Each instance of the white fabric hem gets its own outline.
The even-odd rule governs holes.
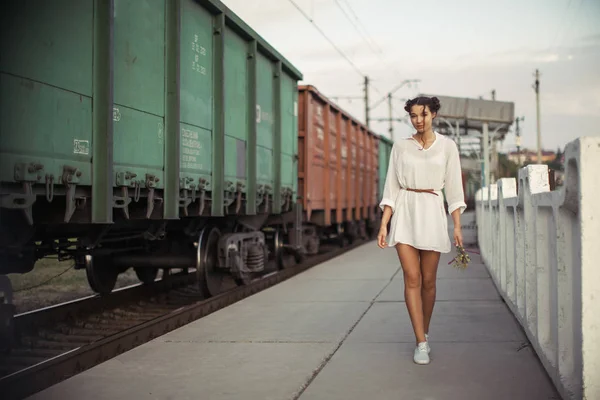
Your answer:
[[[403,244],[411,246],[419,250],[428,251],[433,251],[443,253],[450,253],[451,251],[451,245],[450,248],[446,247],[442,248],[429,246],[420,246],[413,243],[400,241],[395,241],[393,242],[388,243],[387,247],[394,247],[398,244]]]

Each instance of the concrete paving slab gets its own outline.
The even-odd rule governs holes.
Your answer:
[[[350,280],[318,279],[315,275],[315,279],[295,279],[295,277],[283,282],[267,291],[259,292],[251,298],[252,303],[295,302],[371,302],[390,282],[391,276],[386,279],[376,280],[362,280],[356,279]]]
[[[464,400],[468,399],[505,400],[559,399],[543,369],[529,349],[518,351],[516,343],[500,343],[486,344],[478,343],[436,344],[432,354],[432,363],[423,367],[412,362],[413,345],[394,343],[353,343],[345,342],[301,396],[299,400],[361,400],[365,399],[382,400]]]
[[[268,304],[244,301],[228,307],[163,336],[163,340],[182,341],[216,342],[337,342],[343,337],[369,306],[367,302],[318,302],[276,303]]]
[[[327,262],[319,265],[297,276],[300,279],[316,279],[324,280],[329,279],[368,280],[372,279],[379,280],[391,278],[400,266],[396,251],[393,249],[378,249],[376,242],[369,242],[353,250]]]
[[[152,342],[122,355],[33,396],[32,400],[95,399],[160,399],[261,400],[280,400],[293,398],[324,358],[332,352],[336,344],[302,343],[273,343],[269,344],[253,343],[168,343]]]
[[[501,297],[498,293],[491,279],[492,278],[438,278],[436,285],[436,301],[457,301],[480,300],[495,300],[500,301]],[[381,294],[377,299],[378,302],[382,302],[397,301],[404,302],[404,279],[398,278],[401,274],[401,272]]]
[[[451,302],[436,302],[430,328],[431,342],[433,346],[441,342],[523,342],[526,338],[520,327],[504,304],[500,302],[483,302],[479,301]],[[348,337],[347,342],[402,342],[415,343],[414,335],[408,312],[405,303],[399,302],[375,303]]]

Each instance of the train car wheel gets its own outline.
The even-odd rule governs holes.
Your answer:
[[[290,251],[285,248],[283,228],[280,228],[275,231],[274,243],[275,255],[276,262],[279,269],[284,269],[292,267],[298,262],[299,262],[294,255]]]
[[[337,224],[336,229],[337,241],[338,247],[342,248],[348,245],[348,240],[345,233],[344,226],[341,224]]]
[[[215,226],[209,226],[204,228],[200,234],[197,250],[197,271],[200,288],[205,297],[211,297],[220,293],[225,279],[229,275],[224,271],[218,271],[218,252],[219,240],[221,237],[221,231]]]
[[[94,292],[104,295],[111,293],[115,286],[119,274],[119,270],[115,266],[111,264],[111,258],[107,256],[86,256],[86,273],[89,285]]]
[[[157,268],[135,267],[134,270],[138,279],[144,284],[149,284],[153,283],[156,279],[158,275],[158,270]]]

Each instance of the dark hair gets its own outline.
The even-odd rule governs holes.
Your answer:
[[[431,112],[437,113],[441,107],[440,100],[436,97],[419,97],[408,100],[404,108],[406,112],[410,113],[413,105],[419,105],[428,106]]]

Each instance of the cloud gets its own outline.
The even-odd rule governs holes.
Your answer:
[[[587,44],[600,44],[600,33],[596,34],[595,34],[583,36],[576,39],[578,41]]]

